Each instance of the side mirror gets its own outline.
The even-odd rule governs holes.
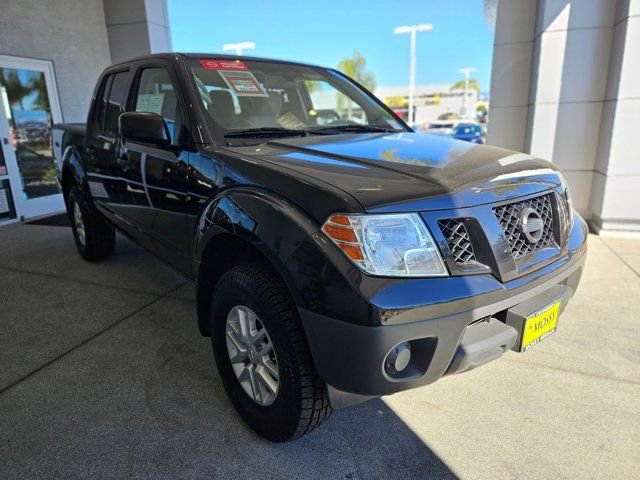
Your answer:
[[[127,140],[149,144],[162,147],[167,146],[171,144],[171,139],[167,124],[161,116],[150,112],[126,112],[121,114],[118,119],[119,132],[122,138]]]

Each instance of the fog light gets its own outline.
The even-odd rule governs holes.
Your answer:
[[[385,370],[388,375],[395,376],[402,372],[409,364],[411,357],[411,348],[409,342],[402,342],[394,347],[387,356],[385,360]]]

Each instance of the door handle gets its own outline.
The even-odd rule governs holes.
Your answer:
[[[130,162],[126,156],[119,156],[117,159],[117,164],[120,166],[124,167],[128,166]]]

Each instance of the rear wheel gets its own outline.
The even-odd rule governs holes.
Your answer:
[[[218,369],[230,399],[246,423],[258,433],[271,441],[282,442],[295,439],[311,431],[329,417],[332,411],[325,397],[323,382],[316,374],[301,325],[294,306],[288,298],[283,286],[270,272],[258,265],[240,265],[231,269],[220,278],[215,287],[212,298],[211,321],[212,343]]]
[[[114,253],[115,247],[115,230],[97,213],[91,210],[87,205],[79,190],[75,186],[70,189],[68,202],[70,220],[75,241],[78,250],[80,254],[85,260],[92,261],[97,261],[105,259],[109,257]]]

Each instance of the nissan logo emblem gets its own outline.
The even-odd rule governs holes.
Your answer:
[[[530,207],[526,207],[521,210],[519,217],[519,226],[521,231],[530,242],[535,243],[541,240],[542,236],[543,236],[544,224],[540,215],[536,210]]]

